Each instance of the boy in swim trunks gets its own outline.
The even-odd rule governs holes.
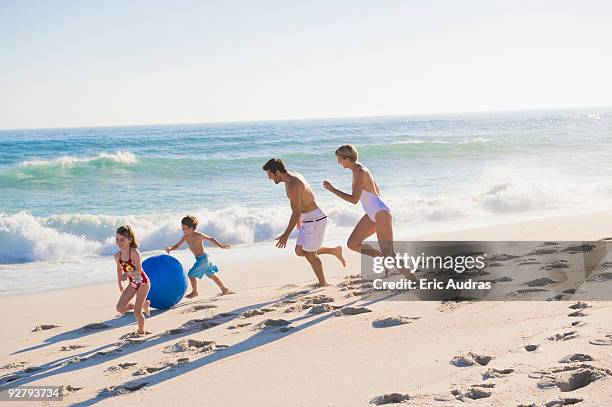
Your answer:
[[[192,288],[192,292],[185,296],[189,299],[198,296],[197,282],[196,278],[200,279],[205,275],[214,281],[221,290],[221,295],[233,294],[221,281],[215,274],[219,271],[217,266],[213,264],[209,255],[204,250],[204,241],[209,241],[223,249],[230,249],[229,245],[218,242],[215,238],[196,231],[198,220],[194,216],[188,215],[181,220],[181,225],[184,235],[178,243],[171,247],[167,246],[164,250],[168,253],[179,248],[186,242],[197,260],[189,271],[188,275]]]

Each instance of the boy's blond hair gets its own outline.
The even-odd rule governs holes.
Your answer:
[[[355,146],[354,146],[350,144],[346,144],[338,148],[335,152],[336,155],[342,158],[348,159],[352,162],[356,162],[358,158],[358,152]]]

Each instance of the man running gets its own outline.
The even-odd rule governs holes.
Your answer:
[[[296,172],[289,172],[281,159],[271,158],[263,167],[269,178],[277,184],[281,182],[285,183],[285,189],[292,211],[288,226],[283,234],[277,238],[276,248],[285,248],[289,237],[294,228],[298,227],[298,236],[295,250],[296,256],[305,257],[310,264],[319,282],[317,286],[323,287],[328,285],[325,279],[322,263],[318,255],[323,254],[333,255],[345,266],[345,261],[342,255],[342,247],[338,246],[334,248],[322,247],[327,221],[327,216],[317,205],[315,196],[310,186],[305,180],[302,175]]]

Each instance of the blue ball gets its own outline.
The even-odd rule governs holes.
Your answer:
[[[159,255],[145,259],[142,264],[143,269],[150,280],[150,290],[146,298],[151,301],[151,306],[157,309],[167,309],[177,304],[183,297],[187,291],[188,283],[188,279],[184,270],[180,262],[172,256],[166,255]]]

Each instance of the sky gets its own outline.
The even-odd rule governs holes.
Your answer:
[[[268,120],[558,108],[612,106],[612,3],[608,1],[574,1],[387,0],[378,2],[354,0],[296,1],[61,1],[0,0],[0,129]]]

